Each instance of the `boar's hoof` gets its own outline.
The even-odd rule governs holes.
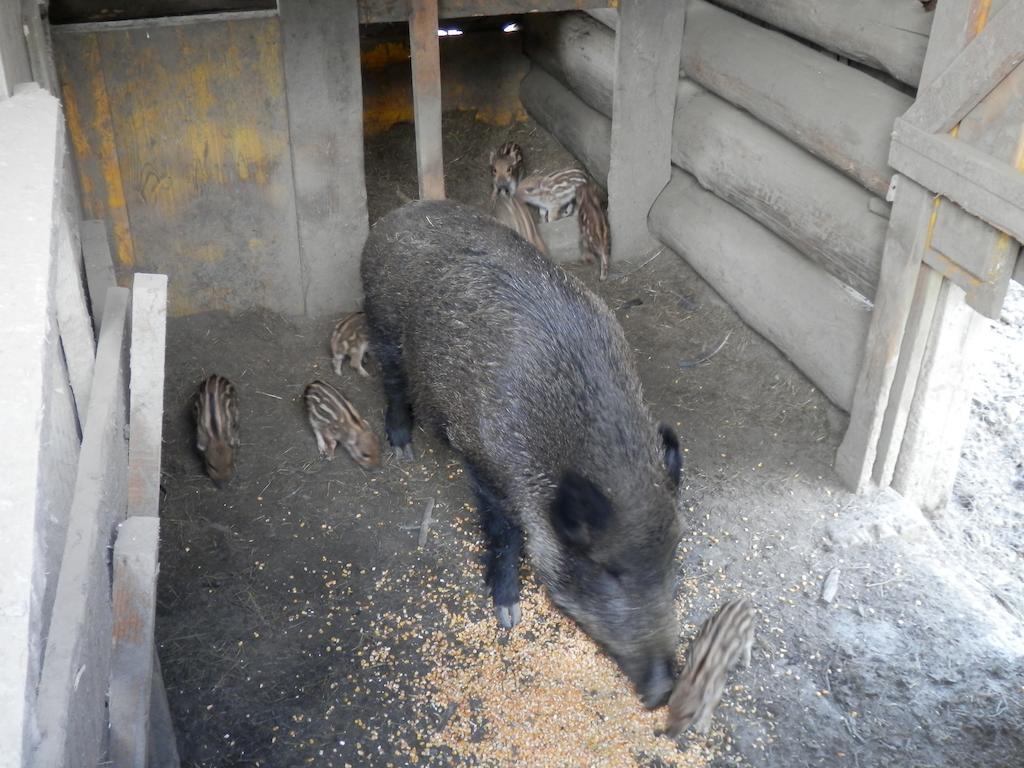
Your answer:
[[[511,629],[521,622],[522,616],[521,606],[518,601],[510,606],[495,604],[495,612],[500,626],[505,629]]]
[[[396,446],[393,450],[395,459],[400,462],[403,461],[414,461],[414,454],[410,443],[407,443],[401,447]]]

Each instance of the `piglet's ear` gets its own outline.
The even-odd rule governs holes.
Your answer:
[[[662,443],[664,462],[669,479],[673,489],[678,488],[680,483],[683,459],[678,438],[672,428],[663,422],[658,428]]]
[[[614,513],[610,502],[595,484],[574,471],[569,470],[562,477],[551,505],[551,519],[554,530],[563,543],[578,550],[585,551],[591,548],[603,532],[610,526]]]

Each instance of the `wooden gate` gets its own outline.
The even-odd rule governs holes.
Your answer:
[[[985,317],[998,317],[1014,271],[1021,281],[1024,269],[1018,260],[1024,232],[1024,0],[939,0],[918,96],[913,106],[896,123],[888,162],[898,172],[889,191],[893,206],[866,353],[856,389],[849,428],[837,455],[836,470],[859,493],[872,484],[892,486],[926,510],[943,507],[951,491],[970,407],[971,371]]]

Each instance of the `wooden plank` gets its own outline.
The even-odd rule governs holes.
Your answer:
[[[67,212],[60,211],[56,244],[57,254],[56,317],[80,424],[85,424],[93,378],[96,349],[91,317],[87,308],[81,271],[81,261],[79,249],[75,245]]]
[[[613,111],[608,189],[610,228],[615,233],[611,243],[611,259],[620,262],[643,257],[656,244],[647,227],[647,216],[657,196],[669,181],[671,169],[672,130],[685,9],[679,0],[621,0],[615,46],[616,63],[612,97]]]
[[[938,194],[948,198],[967,211],[1020,241],[1024,241],[1024,173],[952,136],[927,134],[904,120],[896,120],[889,161],[895,168]]]
[[[859,0],[855,3],[837,0],[720,0],[717,4],[743,13],[817,44],[830,51],[887,73],[907,84],[916,86],[919,81],[927,47],[929,32],[935,14],[927,13],[916,3],[887,0]]]
[[[410,0],[409,32],[412,63],[412,74],[419,195],[421,199],[445,199],[441,119],[441,86],[438,35],[438,17],[437,0]]]
[[[766,29],[701,0],[695,0],[688,6],[682,54],[685,73],[714,93],[750,113],[878,195],[886,195],[892,173],[887,161],[893,121],[910,107],[914,99],[867,74],[851,68],[784,35]]]
[[[612,92],[615,74],[615,36],[613,31],[586,15],[578,14],[528,16],[523,22],[523,50],[535,65],[539,65],[565,85],[586,104],[608,118],[612,117]]]
[[[538,12],[552,12],[578,10],[589,8],[607,7],[614,4],[614,0],[437,0],[439,18],[459,18],[485,15],[490,16],[513,15]],[[405,21],[409,18],[414,0],[358,0],[360,23],[375,23]]]
[[[707,92],[685,100],[681,87],[675,122],[672,162],[693,174],[704,186],[769,228],[841,281],[868,298],[873,297],[878,283],[882,254],[888,223],[868,209],[872,194],[852,180],[744,112]]]
[[[1018,256],[1015,268],[1013,274],[1013,279],[1024,286],[1024,250]]]
[[[30,60],[32,79],[51,94],[59,97],[60,84],[57,78],[48,24],[42,17],[48,3],[43,0],[21,0],[22,17],[25,28],[27,47]]]
[[[853,395],[849,426],[838,451],[835,463],[836,473],[857,493],[864,493],[870,485],[881,430],[917,281],[919,267],[927,242],[930,221],[933,211],[932,197],[923,187],[906,178],[899,178],[882,262],[880,278],[865,349],[865,354]]]
[[[32,82],[31,66],[25,38],[22,32],[22,22],[19,2],[5,2],[0,4],[0,98],[6,98],[13,95],[15,86],[24,83]]]
[[[964,289],[966,303],[981,314],[994,320],[999,319],[1012,276],[1012,267],[1020,244],[1003,234],[1007,245],[1013,245],[1012,249],[1005,249],[1005,266],[1000,273],[988,281],[982,281],[969,271],[962,268],[960,264],[932,248],[925,253],[924,263],[950,281]],[[968,216],[967,220],[980,221]],[[993,253],[1004,249],[995,248]]]
[[[945,133],[951,130],[990,92],[1011,72],[1024,61],[1024,0],[1011,0],[1000,12],[995,23],[991,23],[964,48],[947,68],[924,88],[919,90],[914,104],[903,117],[906,121],[927,133]]]
[[[108,239],[105,220],[88,220],[81,223],[81,239],[87,288],[95,332],[99,333],[108,289],[117,285],[115,272]]]
[[[948,500],[959,464],[960,452],[970,412],[974,362],[984,345],[987,321],[967,306],[961,288],[944,280],[930,332],[899,458],[893,477],[893,486],[909,500],[926,512],[942,509]]]
[[[303,308],[307,315],[316,316],[357,307],[361,300],[359,261],[368,229],[363,144],[363,88],[361,75],[358,16],[354,4],[323,0],[281,0],[280,17],[287,102],[288,135],[283,140],[290,140],[298,234]]]
[[[520,96],[524,107],[535,120],[558,139],[587,169],[588,173],[603,185],[607,185],[611,129],[611,120],[590,107],[540,67],[534,67],[522,82]]]
[[[887,222],[871,211],[871,200],[882,202],[857,183],[743,111],[714,96],[688,78],[682,78],[677,89],[672,148],[672,162],[697,177],[701,184],[783,237],[839,279],[869,298],[875,294]],[[611,88],[614,70],[614,34],[587,15],[573,14],[528,19],[523,47],[528,56],[588,104],[608,117],[611,113]]]
[[[110,723],[110,762],[113,768],[147,768],[150,709],[152,687],[157,573],[158,569],[159,518],[136,516],[127,518],[119,527],[113,553],[113,639],[109,701]]]
[[[135,265],[135,251],[112,121],[109,96],[103,71],[98,34],[71,34],[61,27],[51,31],[61,90],[60,94],[75,157],[75,165],[79,178],[84,216],[90,219],[104,219],[110,223],[116,268],[128,275]]]
[[[682,256],[752,327],[779,348],[829,399],[845,410],[850,407],[871,316],[871,305],[804,257],[801,253],[733,206],[700,187],[693,177],[677,169],[652,209],[650,217],[651,231],[665,244]]]
[[[124,433],[127,415],[126,400],[128,290],[113,287],[107,299],[99,341],[88,417],[85,426],[69,523],[36,701],[39,741],[30,764],[55,768],[98,765],[107,731],[105,702],[109,684],[112,619],[107,549],[117,524],[125,515],[127,481],[127,449]]]
[[[180,762],[173,722],[170,711],[157,648],[154,648],[151,694],[148,768],[179,768]]]
[[[877,447],[872,481],[882,489],[890,486],[902,444],[908,417],[914,395],[928,336],[942,282],[942,276],[927,266],[920,266],[904,336],[889,398],[889,405],[885,412]]]
[[[131,341],[130,424],[128,479],[128,515],[158,517],[163,415],[167,298],[167,279],[166,275],[136,273],[133,287]]]

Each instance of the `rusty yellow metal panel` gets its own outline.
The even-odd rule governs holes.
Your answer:
[[[215,309],[238,310],[259,306],[287,313],[303,312],[298,241],[278,19],[273,16],[240,18],[192,19],[125,27],[55,30],[55,47],[86,211],[90,217],[108,219],[113,230],[120,278],[135,270],[169,274],[169,309],[174,316]]]

